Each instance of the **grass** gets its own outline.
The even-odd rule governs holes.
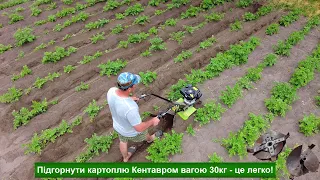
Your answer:
[[[315,16],[320,14],[320,1],[318,0],[272,0],[272,3],[278,7],[286,9],[301,8],[303,11],[304,9],[304,15],[309,17],[311,16]]]

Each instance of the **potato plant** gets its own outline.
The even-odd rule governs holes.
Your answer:
[[[242,21],[236,20],[234,23],[230,24],[230,27],[231,31],[238,31],[242,29],[243,28],[241,22]]]
[[[126,17],[127,16],[135,16],[139,14],[144,11],[144,7],[139,3],[138,3],[134,4],[134,5],[127,8],[124,13]]]
[[[82,64],[86,64],[89,63],[94,60],[102,56],[104,54],[102,52],[98,51],[93,55],[85,56],[84,56],[83,60],[78,63]]]
[[[189,26],[185,25],[184,27],[187,32],[191,34],[192,34],[196,31],[203,27],[208,23],[205,22],[203,22],[195,26]]]
[[[145,24],[150,22],[150,17],[146,15],[141,15],[139,16],[135,19],[134,24],[142,25],[146,25]]]
[[[211,120],[218,121],[220,120],[222,115],[226,110],[226,109],[221,106],[222,105],[213,101],[207,103],[201,108],[197,109],[196,114],[195,112],[195,117],[194,121],[201,123],[200,124],[200,126],[202,126],[206,124],[210,123]]]
[[[81,81],[80,85],[75,88],[75,91],[80,92],[78,91],[88,90],[89,88],[89,84],[86,84],[82,82]]]
[[[157,37],[153,38],[148,41],[152,44],[151,45],[149,48],[150,53],[151,52],[153,51],[166,50],[165,44],[162,39],[163,38]]]
[[[66,65],[68,66],[64,66],[64,73],[68,73],[68,74],[74,70],[76,69],[76,67],[71,65]]]
[[[153,82],[157,77],[157,73],[155,72],[149,71],[145,71],[147,72],[139,72],[139,74],[141,77],[141,82],[146,86],[147,86]]]
[[[85,25],[85,28],[89,30],[89,31],[95,29],[101,28],[110,22],[110,20],[108,19],[102,18],[104,19],[98,19],[97,21],[91,22]]]
[[[40,8],[36,7],[32,7],[30,8],[31,10],[31,16],[39,16],[42,12],[42,10]]]
[[[23,94],[22,91],[22,89],[18,89],[14,87],[8,88],[8,90],[4,95],[3,93],[0,97],[0,102],[3,103],[10,103],[18,101]]]
[[[176,26],[176,25],[178,21],[178,19],[170,18],[171,19],[167,19],[164,24],[165,26],[169,26],[173,27]]]
[[[183,133],[176,133],[173,129],[171,133],[172,134],[166,133],[164,133],[164,137],[161,139],[155,139],[153,143],[149,146],[147,150],[148,154],[146,157],[146,159],[151,160],[151,161],[156,163],[161,162],[168,162],[169,160],[169,155],[173,155],[178,153],[182,153],[182,149],[181,147],[182,143]]]
[[[14,37],[16,40],[17,47],[18,46],[22,46],[24,44],[32,42],[37,38],[35,37],[37,36],[33,35],[33,29],[26,27],[27,28],[20,29],[20,28],[14,33]]]
[[[203,10],[199,7],[195,7],[191,5],[185,12],[182,12],[180,17],[182,18],[180,19],[184,19],[193,17],[198,16],[196,15],[202,11]]]
[[[100,74],[101,76],[106,75],[109,77],[112,75],[117,75],[120,71],[122,69],[127,65],[127,61],[126,60],[118,59],[114,61],[110,61],[110,60],[106,63],[98,65],[98,68],[100,68]]]
[[[207,15],[204,15],[205,18],[207,22],[217,21],[221,21],[224,17],[224,13],[221,13],[213,12]]]
[[[13,110],[12,115],[14,116],[14,120],[13,123],[14,129],[16,129],[21,126],[28,124],[32,118],[36,117],[38,115],[43,113],[47,111],[48,107],[51,103],[48,103],[46,99],[45,98],[42,102],[34,101],[32,101],[31,110],[28,110],[28,108],[23,107],[18,111]]]
[[[106,2],[106,4],[103,8],[103,11],[107,12],[108,11],[118,8],[121,4],[119,1],[115,0],[108,0],[110,1]]]
[[[105,40],[105,36],[104,38],[105,33],[103,32],[99,33],[98,33],[92,36],[90,39],[93,44],[96,44],[98,41]]]
[[[0,54],[4,53],[6,51],[10,50],[12,47],[13,46],[9,44],[7,45],[0,44]]]
[[[94,121],[93,120],[98,114],[103,107],[104,106],[101,106],[97,105],[97,103],[94,99],[86,108],[84,111],[86,113],[87,113],[90,118],[90,121]]]
[[[197,52],[201,51],[199,50],[207,49],[212,46],[215,42],[217,42],[216,38],[215,37],[211,37],[199,43],[199,47],[197,48]]]
[[[23,148],[24,146],[26,148],[25,153],[26,154],[32,153],[40,155],[42,151],[50,142],[53,143],[55,142],[57,138],[65,134],[66,133],[72,133],[73,126],[74,127],[82,123],[82,117],[76,117],[74,121],[69,124],[64,120],[58,125],[60,126],[51,129],[47,129],[42,131],[41,134],[34,133],[34,135],[29,143],[23,144]]]
[[[299,126],[300,130],[299,131],[303,133],[306,136],[311,136],[316,134],[319,133],[320,129],[320,117],[315,116],[314,114],[309,114],[311,115],[306,116],[301,120],[299,122]]]
[[[216,153],[212,153],[214,154],[208,156],[209,158],[209,162],[214,163],[219,163],[224,161],[222,157],[220,156],[215,152]]]
[[[104,153],[108,153],[108,149],[109,150],[114,139],[116,139],[118,136],[116,132],[114,131],[107,135],[98,136],[94,133],[91,138],[86,138],[85,141],[87,144],[86,151],[82,152],[81,154],[77,156],[75,161],[79,163],[87,162],[87,161],[91,160],[94,156],[98,156],[101,152]]]
[[[182,44],[182,40],[185,36],[185,31],[178,31],[176,32],[170,33],[170,38],[168,39],[172,40],[177,41],[180,46]]]
[[[60,77],[62,75],[58,72],[53,72],[55,73],[48,73],[48,75],[47,76],[43,78],[37,77],[33,85],[36,88],[41,89],[49,80],[52,81],[56,78]]]
[[[32,74],[32,70],[26,65],[24,65],[20,73],[16,75],[15,73],[11,79],[13,81],[15,81],[26,76],[27,75],[28,75]]]
[[[238,7],[244,8],[249,6],[255,1],[252,0],[239,0],[236,5],[238,6],[236,7]]]
[[[10,18],[9,24],[13,24],[19,21],[25,20],[23,19],[25,18],[17,13],[13,13],[9,15],[9,20]]]
[[[118,24],[112,29],[112,33],[114,34],[118,34],[121,33],[124,29],[122,25],[123,24]]]
[[[280,21],[279,22],[280,25],[286,27],[288,26],[299,19],[300,15],[302,12],[300,10],[296,9],[297,10],[294,10],[288,13],[288,15],[281,17]]]
[[[192,52],[189,50],[185,51],[183,50],[175,59],[174,57],[174,61],[175,63],[179,62],[183,62],[183,61],[192,57]]]
[[[73,53],[77,52],[77,48],[71,46],[67,49],[66,49],[62,47],[57,46],[54,52],[45,52],[43,57],[42,62],[43,64],[50,63],[55,63],[61,60],[62,58],[67,57],[68,57]]]
[[[195,136],[195,131],[192,126],[192,124],[189,124],[186,130],[188,134],[189,134],[193,136]]]

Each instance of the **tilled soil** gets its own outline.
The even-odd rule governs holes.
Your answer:
[[[122,71],[128,71],[136,73],[149,70],[157,72],[158,77],[152,85],[147,87],[140,85],[137,94],[148,93],[154,93],[165,96],[169,88],[193,69],[204,68],[217,53],[228,49],[230,45],[254,36],[262,39],[261,45],[250,55],[248,63],[242,66],[227,70],[218,77],[201,85],[203,91],[206,98],[216,98],[226,85],[232,85],[238,78],[244,74],[247,68],[255,66],[266,54],[272,52],[272,46],[279,40],[285,39],[292,32],[297,30],[303,26],[306,20],[302,19],[287,28],[281,28],[280,34],[269,37],[265,35],[265,30],[268,25],[277,21],[284,12],[278,11],[260,18],[256,21],[243,23],[243,30],[236,32],[231,32],[228,26],[246,12],[255,12],[262,4],[256,4],[244,9],[236,8],[234,3],[227,3],[208,11],[225,12],[225,18],[218,22],[211,22],[193,34],[186,34],[181,45],[169,39],[169,33],[184,30],[183,25],[196,25],[204,21],[203,15],[209,12],[203,12],[197,17],[179,21],[176,26],[159,30],[158,36],[165,40],[167,51],[153,52],[151,57],[141,57],[140,54],[150,46],[148,40],[138,44],[131,44],[128,49],[120,49],[116,47],[120,40],[126,40],[129,34],[146,31],[153,26],[158,26],[170,18],[176,18],[190,6],[199,5],[200,1],[194,1],[187,5],[161,15],[152,17],[150,23],[142,27],[138,25],[132,25],[122,33],[118,35],[109,35],[106,39],[95,44],[91,44],[89,38],[94,34],[101,32],[109,33],[111,28],[118,24],[131,25],[135,17],[128,18],[111,22],[102,28],[84,33],[79,32],[86,23],[103,18],[112,18],[116,12],[123,12],[127,7],[126,5],[112,12],[102,13],[102,6],[98,4],[84,11],[95,14],[84,23],[78,23],[71,26],[58,33],[53,33],[48,36],[43,35],[37,41],[4,53],[0,57],[0,80],[2,85],[0,89],[1,94],[13,85],[20,88],[26,88],[32,85],[36,77],[44,77],[50,72],[62,72],[63,66],[70,65],[76,65],[86,55],[91,55],[98,51],[111,50],[100,58],[86,65],[81,65],[70,74],[64,74],[53,82],[49,82],[41,89],[32,90],[29,95],[25,95],[16,103],[0,105],[1,113],[0,144],[4,147],[0,151],[0,174],[6,179],[34,179],[33,170],[34,162],[65,161],[73,161],[86,147],[84,140],[93,134],[104,135],[112,131],[112,124],[111,115],[108,108],[104,108],[94,120],[90,123],[88,116],[84,114],[84,121],[78,126],[74,127],[72,134],[66,134],[60,137],[53,143],[49,143],[40,155],[25,155],[21,144],[29,142],[35,132],[39,133],[44,129],[56,127],[64,118],[70,123],[75,116],[81,115],[86,106],[94,99],[100,104],[104,103],[107,90],[115,85],[116,79],[115,75],[109,78],[99,76],[98,64],[105,63],[109,59],[114,60],[118,58],[128,59],[128,64]],[[172,161],[207,161],[207,156],[213,152],[216,152],[224,157],[226,161],[239,161],[235,158],[229,159],[225,149],[216,143],[212,143],[211,139],[226,137],[228,132],[238,130],[247,117],[248,111],[257,113],[265,109],[263,103],[257,104],[267,97],[273,81],[287,80],[298,61],[309,53],[319,41],[319,31],[314,30],[305,40],[292,50],[292,55],[288,58],[281,58],[275,67],[265,69],[262,80],[255,84],[256,89],[248,91],[243,98],[224,114],[220,122],[212,123],[199,129],[195,137],[184,136],[183,148],[184,154],[172,157]],[[15,130],[12,127],[13,118],[11,111],[30,106],[33,100],[41,101],[46,98],[50,101],[59,98],[59,103],[50,107],[47,112],[33,118],[30,123]],[[40,64],[44,51],[53,51],[56,45],[65,47],[73,46],[78,48],[78,52],[56,64]],[[200,42],[212,36],[216,37],[217,41],[212,47],[194,54],[191,58],[181,63],[174,63],[173,59],[183,50],[195,50]],[[114,162],[123,160],[117,146],[120,140],[116,139],[110,149],[108,154],[104,153],[92,159],[91,162]],[[31,51],[38,45],[54,39],[58,42],[53,46],[29,54],[25,57],[18,61],[14,61],[20,50]],[[166,108],[167,104],[158,99],[148,97],[147,101],[142,100],[139,104],[141,113],[145,111],[153,111],[151,106],[156,105]],[[33,70],[33,74],[13,83],[10,79],[12,74],[18,73],[23,65],[27,65]],[[136,162],[145,161],[147,144],[139,143],[137,152],[131,159]],[[177,120],[173,129],[178,132],[184,132],[189,123],[194,124],[191,117],[188,121]],[[305,98],[314,97],[319,85],[310,83],[310,91],[300,94]],[[75,92],[74,88],[82,81],[90,84],[90,91]],[[298,101],[294,104],[300,112],[289,125],[297,130],[295,122],[300,118],[305,111],[298,108]],[[56,23],[48,23],[34,32],[39,35],[46,29],[52,29]],[[154,10],[165,7],[164,4],[156,8],[148,6],[143,13],[150,16],[154,14]],[[66,33],[78,33],[75,37],[62,42],[62,39]],[[2,44],[13,43],[10,34],[5,38],[0,40]],[[297,133],[291,137],[298,140],[293,142],[302,142],[301,134]],[[7,31],[14,32],[11,25],[0,32]],[[167,122],[162,122],[158,128],[164,128]],[[138,2],[146,6],[148,1],[142,0]],[[253,157],[249,158],[242,161],[256,161]],[[312,112],[319,112],[314,105]],[[303,103],[313,104],[310,100]],[[45,18],[48,12],[40,16]],[[24,26],[22,22],[16,26]],[[280,121],[276,119],[273,125]],[[291,71],[284,71],[284,69],[291,69]],[[314,138],[307,138],[310,142]],[[68,18],[63,18],[62,22]]]

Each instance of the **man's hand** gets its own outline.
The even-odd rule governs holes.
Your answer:
[[[139,101],[141,99],[136,97],[131,97],[131,99],[135,101]]]
[[[157,126],[159,124],[160,120],[160,119],[156,117],[154,118],[153,119],[153,126]]]

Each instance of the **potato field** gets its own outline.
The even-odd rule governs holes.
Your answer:
[[[122,72],[130,72],[141,75],[141,81],[135,95],[154,93],[175,101],[182,97],[179,90],[188,84],[192,84],[200,89],[203,95],[195,113],[186,120],[177,117],[172,128],[167,127],[166,121],[161,121],[158,127],[150,129],[149,133],[161,128],[165,132],[164,136],[151,144],[145,143],[137,143],[138,150],[129,161],[134,162],[269,162],[259,160],[251,153],[247,152],[247,148],[254,146],[257,139],[269,130],[284,134],[291,133],[276,161],[278,179],[289,179],[289,173],[286,167],[286,158],[295,146],[316,144],[312,151],[320,159],[320,16],[305,17],[302,9],[288,9],[280,8],[266,0],[5,0],[0,0],[0,148],[0,180],[34,180],[34,162],[122,162],[122,156],[119,150],[119,139],[113,129],[112,119],[106,98],[107,91],[116,85],[118,75]],[[145,120],[167,108],[168,103],[158,98],[150,97],[138,102],[141,117]],[[294,178],[296,180],[320,180],[320,172],[313,172]]]

